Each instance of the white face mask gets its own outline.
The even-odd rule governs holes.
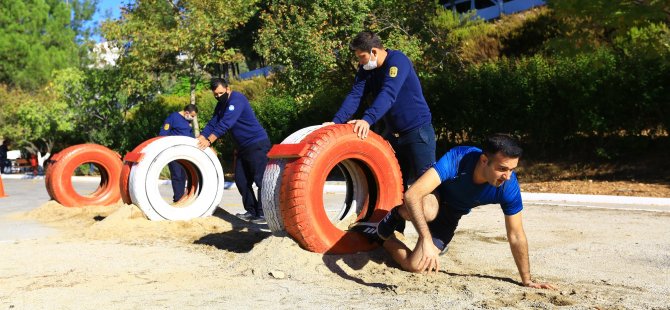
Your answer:
[[[184,118],[188,121],[190,122],[191,121],[194,119],[192,116],[188,115],[184,115]]]
[[[376,68],[377,68],[377,56],[373,61],[372,58],[373,54],[371,49],[370,54],[370,59],[367,64],[364,64],[363,67],[364,70],[372,70]]]

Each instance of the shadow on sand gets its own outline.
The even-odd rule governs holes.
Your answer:
[[[193,242],[196,244],[201,244],[213,246],[218,249],[236,253],[249,253],[257,243],[271,236],[267,225],[259,225],[250,223],[239,219],[235,216],[219,208],[213,215],[222,219],[232,225],[232,230],[227,232],[208,234]]]

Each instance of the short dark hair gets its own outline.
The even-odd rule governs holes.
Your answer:
[[[510,135],[501,133],[496,133],[486,138],[483,143],[482,148],[483,152],[489,157],[493,156],[499,152],[507,157],[512,158],[520,158],[523,152],[522,148],[518,144]]]
[[[196,105],[194,104],[188,104],[184,107],[183,111],[188,112],[193,112],[198,113],[198,109]]]
[[[228,87],[229,84],[227,80],[223,78],[212,78],[210,81],[210,88],[213,92],[218,86]]]
[[[373,32],[369,31],[362,31],[356,35],[352,41],[349,46],[350,50],[354,51],[358,50],[359,51],[369,51],[373,48],[383,48],[382,42],[378,35]]]

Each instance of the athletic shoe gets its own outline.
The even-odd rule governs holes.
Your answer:
[[[266,224],[267,224],[267,222],[264,216],[257,216],[259,217],[254,217],[249,221],[252,223],[261,225]]]
[[[349,231],[353,231],[364,235],[370,242],[375,243],[382,244],[386,239],[383,238],[378,234],[377,223],[371,222],[358,222],[353,224],[349,227]]]
[[[236,217],[240,219],[245,221],[249,221],[255,217],[254,215],[249,212],[245,212],[247,213],[241,213],[235,214]]]

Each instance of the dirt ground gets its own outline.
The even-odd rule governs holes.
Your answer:
[[[670,185],[661,183],[650,183],[630,181],[604,181],[582,180],[545,181],[523,182],[520,184],[522,191],[526,192],[549,193],[584,194],[626,196],[659,197],[670,198]]]
[[[670,177],[667,173],[670,169],[670,162],[658,155],[628,161],[600,163],[595,162],[586,164],[538,162],[521,161],[517,172],[522,191],[530,192],[549,193],[582,194],[651,197],[663,197],[670,198]]]
[[[441,272],[429,275],[415,274],[402,271],[380,251],[347,255],[322,255],[303,251],[291,238],[274,236],[258,227],[242,222],[219,208],[215,216],[188,221],[149,222],[135,206],[121,204],[113,207],[64,208],[53,201],[31,211],[14,215],[15,220],[37,220],[59,230],[57,235],[39,239],[14,241],[0,245],[3,250],[0,262],[0,309],[58,308],[91,309],[181,308],[366,309],[491,309],[506,308],[549,309],[670,309],[670,212],[621,211],[552,206],[526,206],[524,216],[525,229],[529,239],[532,275],[536,280],[550,282],[558,286],[556,291],[522,288],[506,239],[503,216],[498,206],[482,206],[463,219],[448,253],[440,258]],[[408,234],[406,242],[415,243],[416,235]]]

